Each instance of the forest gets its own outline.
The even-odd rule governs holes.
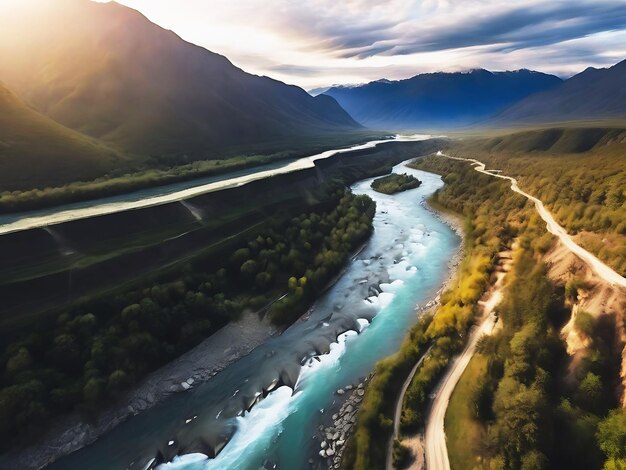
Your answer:
[[[620,427],[626,418],[625,410],[618,408],[615,392],[619,369],[619,352],[614,345],[615,325],[605,317],[598,320],[582,311],[576,319],[576,328],[584,332],[590,344],[589,353],[575,366],[573,375],[567,373],[571,364],[559,332],[569,317],[565,297],[577,295],[584,285],[573,277],[566,285],[555,285],[547,277],[547,269],[540,258],[551,245],[551,239],[539,217],[527,206],[516,214],[499,208],[494,197],[512,201],[519,198],[512,192],[496,192],[495,196],[484,191],[489,177],[480,174],[464,163],[428,157],[418,165],[422,168],[443,173],[447,184],[437,195],[437,202],[448,208],[461,209],[471,217],[471,235],[488,220],[496,220],[495,226],[509,227],[519,241],[519,247],[514,254],[514,269],[508,276],[504,298],[497,310],[498,320],[501,326],[494,335],[481,339],[477,361],[482,355],[487,366],[471,388],[470,399],[474,417],[481,427],[481,437],[470,451],[476,457],[473,468],[514,470],[623,468],[626,463],[626,427]],[[452,463],[455,446],[469,446],[471,441],[466,435],[449,444]],[[497,235],[504,245],[510,241],[511,233],[507,230]],[[498,183],[507,191],[507,183]]]
[[[253,238],[242,240],[239,247],[219,258],[198,259],[182,268],[178,275],[111,296],[97,298],[64,310],[49,321],[42,321],[33,331],[12,337],[2,352],[2,372],[0,384],[0,446],[5,450],[41,432],[55,416],[77,410],[88,418],[122,395],[124,390],[153,370],[190,349],[222,326],[242,315],[265,314],[277,325],[288,325],[297,319],[307,306],[337,273],[352,253],[367,240],[371,232],[376,203],[366,196],[357,196],[339,189],[330,200],[299,216],[276,219],[269,223]]]
[[[392,173],[390,175],[375,179],[371,184],[372,189],[378,192],[389,195],[419,187],[422,182],[413,176],[406,173],[400,174]]]
[[[566,135],[572,142],[566,147],[560,144],[561,149],[547,147],[545,143],[525,144],[518,150],[520,136],[513,135],[498,144],[497,151],[492,150],[492,141],[481,141],[453,146],[452,151],[464,157],[476,158],[486,163],[488,168],[503,170],[505,174],[517,178],[521,188],[542,200],[553,214],[558,222],[574,235],[578,243],[595,254],[622,275],[626,275],[626,171],[626,155],[617,140],[624,138],[623,132],[614,137],[610,134],[595,146],[585,140],[586,135],[584,130],[572,130]],[[578,147],[572,147],[573,143],[579,143]],[[530,137],[537,138],[532,132]]]
[[[476,459],[465,468],[513,470],[541,470],[549,468],[601,469],[612,470],[626,468],[626,411],[618,409],[614,389],[618,373],[617,352],[613,348],[614,328],[609,324],[599,324],[584,312],[577,321],[577,327],[586,330],[592,343],[591,352],[577,368],[573,381],[564,379],[569,360],[558,334],[568,314],[564,307],[565,296],[576,292],[580,285],[555,286],[547,278],[541,256],[552,245],[552,237],[525,199],[509,190],[507,183],[476,172],[470,165],[432,156],[415,162],[413,167],[443,175],[445,186],[432,197],[431,205],[458,213],[465,218],[465,256],[454,281],[443,295],[436,312],[425,313],[407,335],[398,353],[378,363],[358,416],[356,432],[347,445],[342,467],[359,469],[384,468],[387,442],[392,431],[393,403],[408,372],[420,356],[428,352],[409,386],[402,409],[401,431],[411,433],[423,428],[429,397],[452,357],[460,351],[477,312],[477,302],[487,289],[498,251],[518,238],[520,247],[515,254],[515,268],[503,301],[497,312],[501,328],[497,334],[480,342],[478,356],[484,356],[488,366],[471,389],[471,408],[482,432],[478,445],[471,448],[469,454]],[[448,436],[448,448],[453,464],[455,447],[472,446],[466,433],[455,442]],[[401,468],[410,454],[395,441],[393,460]]]

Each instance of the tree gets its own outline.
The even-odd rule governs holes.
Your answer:
[[[108,381],[107,387],[109,391],[115,394],[120,392],[129,382],[129,378],[125,371],[121,370],[122,369],[117,369],[110,374]]]
[[[626,409],[617,409],[611,411],[607,417],[598,426],[597,438],[600,448],[606,455],[608,459],[604,467],[606,469],[622,469],[626,468]]]
[[[261,272],[256,275],[255,282],[255,287],[260,290],[263,290],[268,288],[271,284],[273,279],[272,278],[271,274],[270,274],[266,272]]]
[[[6,368],[7,373],[14,374],[26,370],[30,368],[32,364],[32,359],[30,354],[27,348],[22,347],[7,361]]]
[[[256,274],[257,274],[258,270],[258,266],[256,261],[249,259],[242,264],[240,268],[241,274],[247,279],[253,279]]]
[[[83,389],[83,397],[85,402],[89,405],[93,406],[99,403],[103,397],[104,388],[105,382],[103,379],[96,378],[92,378],[88,380]]]
[[[584,379],[581,382],[578,388],[577,395],[577,402],[586,409],[592,411],[597,411],[604,405],[602,404],[604,391],[601,379],[598,375],[588,372]]]
[[[534,450],[527,453],[522,457],[522,461],[521,470],[542,470],[548,468],[548,461],[545,455],[538,451]]]

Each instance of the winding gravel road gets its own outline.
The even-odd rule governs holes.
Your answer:
[[[538,213],[546,223],[548,231],[558,237],[564,245],[574,254],[582,260],[601,278],[610,284],[619,286],[626,287],[626,279],[620,275],[589,252],[575,243],[571,237],[564,228],[559,225],[550,213],[545,207],[542,201],[520,189],[516,179],[508,176],[502,175],[497,173],[498,170],[485,170],[485,164],[475,159],[469,159],[449,156],[439,151],[438,155],[451,159],[470,162],[475,165],[475,170],[481,173],[491,176],[511,181],[511,189],[515,192],[522,195],[533,202]]]
[[[502,299],[503,279],[512,262],[510,258],[500,256],[500,262],[503,270],[497,272],[497,278],[493,288],[485,301],[478,302],[482,306],[483,320],[480,325],[471,331],[466,346],[460,355],[452,361],[452,364],[441,381],[436,391],[429,415],[427,419],[424,437],[425,461],[427,470],[450,470],[450,465],[447,451],[444,427],[445,415],[449,401],[456,385],[461,377],[476,349],[479,339],[486,334],[491,334],[496,323],[495,309]]]
[[[400,433],[400,426],[402,407],[404,401],[404,397],[417,370],[424,360],[429,354],[433,346],[430,346],[416,363],[404,383],[396,402],[394,414],[394,423],[393,432],[389,440],[387,452],[386,467],[387,470],[393,470],[393,444],[396,439],[399,439]]]
[[[487,318],[476,330],[472,332],[465,348],[461,355],[455,359],[440,384],[427,419],[424,440],[426,464],[427,470],[451,470],[447,451],[444,424],[445,415],[450,398],[455,387],[474,353],[478,340],[482,335],[491,331],[494,324],[493,310],[501,298],[501,291],[497,289],[483,307]],[[544,205],[542,201],[520,189],[516,179],[511,177],[499,174],[498,170],[486,170],[486,165],[478,160],[450,156],[439,151],[437,155],[451,159],[473,163],[476,172],[511,181],[511,190],[522,195],[533,202],[538,213],[546,223],[548,231],[558,237],[566,248],[586,263],[594,272],[599,277],[612,285],[626,287],[626,279],[609,267],[588,251],[576,244],[564,228],[559,225]]]

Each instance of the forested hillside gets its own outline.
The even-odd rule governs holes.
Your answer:
[[[14,191],[42,187],[48,185],[57,185],[82,178],[90,179],[128,164],[128,160],[107,146],[59,124],[34,110],[7,88],[0,82],[0,193],[4,193],[7,198]]]
[[[451,147],[451,152],[460,156],[476,158],[487,163],[487,169],[500,169],[506,174],[517,178],[522,188],[542,200],[553,214],[558,222],[568,230],[582,246],[594,253],[621,274],[626,276],[626,170],[626,131],[620,128],[558,128],[544,130],[523,132],[495,138],[461,142]]]
[[[278,325],[287,325],[295,321],[337,273],[349,256],[370,234],[376,204],[366,196],[357,196],[339,191],[328,201],[293,218],[277,218],[263,226],[253,238],[241,240],[232,251],[198,259],[159,282],[140,283],[140,287],[121,291],[116,295],[101,296],[65,309],[39,322],[30,329],[7,338],[0,355],[3,366],[0,382],[0,422],[1,449],[5,450],[41,433],[54,418],[74,410],[93,413],[115,400],[128,387],[156,368],[170,361],[197,344],[228,322],[244,314],[264,313]]]
[[[574,277],[565,285],[555,285],[547,276],[547,268],[540,259],[550,246],[552,237],[546,233],[542,220],[529,207],[518,213],[498,210],[494,198],[513,200],[519,198],[508,189],[508,184],[478,173],[469,164],[437,158],[428,158],[418,164],[420,168],[443,173],[446,185],[436,198],[439,204],[470,216],[471,226],[478,228],[489,220],[495,220],[497,226],[509,227],[500,235],[502,243],[513,233],[519,240],[519,247],[514,254],[514,269],[507,277],[507,286],[503,300],[497,310],[500,327],[494,335],[481,341],[478,355],[472,362],[486,361],[487,365],[468,386],[469,396],[459,397],[473,413],[471,420],[462,424],[467,432],[462,436],[452,436],[448,446],[452,463],[458,448],[473,456],[475,468],[530,469],[581,469],[618,468],[625,463],[626,453],[614,447],[626,437],[626,430],[619,427],[625,416],[624,410],[610,411],[618,406],[618,396],[620,351],[615,334],[617,318],[606,316],[594,318],[582,311],[577,318],[575,327],[583,331],[588,341],[588,350],[583,359],[572,364],[559,331],[569,318],[570,311],[566,306],[568,296],[576,296],[578,287]],[[485,187],[498,183],[502,191],[486,191]],[[479,431],[470,431],[477,426]]]

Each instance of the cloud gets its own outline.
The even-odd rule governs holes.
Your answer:
[[[184,38],[226,56],[243,69],[310,88],[337,83],[355,83],[384,78],[396,79],[431,71],[452,71],[481,67],[497,70],[530,68],[566,76],[590,66],[609,66],[626,57],[626,0],[271,0],[181,0],[173,10],[171,0],[117,0],[144,12],[152,21],[176,32]]]
[[[359,29],[352,31],[336,25],[334,36],[330,39],[332,51],[339,51],[342,58],[357,57],[361,59],[380,54],[391,55],[401,55],[489,45],[496,51],[507,52],[513,50],[553,44],[602,32],[626,29],[626,3],[611,1],[578,2],[574,1],[554,1],[550,2],[517,2],[510,7],[503,7],[504,2],[484,8],[455,6],[449,9],[446,14],[437,9],[438,14],[425,21],[419,18],[409,19],[386,30],[376,30],[381,33],[359,36]]]

